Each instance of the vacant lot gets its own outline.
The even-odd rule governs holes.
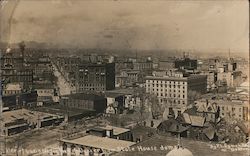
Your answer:
[[[7,138],[7,149],[12,150],[7,152],[8,155],[16,155],[17,150],[19,151],[19,155],[21,155],[21,150],[25,151],[29,151],[29,154],[33,153],[37,153],[34,151],[43,150],[54,147],[58,147],[59,144],[58,139],[60,139],[60,138],[62,134],[55,130],[45,129],[41,129],[39,130],[35,130],[20,134],[10,137]],[[22,154],[25,155],[27,154]]]

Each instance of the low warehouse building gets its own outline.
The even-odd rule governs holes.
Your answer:
[[[108,155],[114,152],[118,152],[125,148],[127,148],[135,144],[134,142],[127,141],[114,139],[106,137],[102,137],[91,135],[87,135],[79,138],[70,140],[71,139],[62,139],[60,142],[62,148],[63,154],[64,155],[89,155]]]
[[[63,116],[46,113],[39,112],[37,111],[33,111],[25,109],[19,109],[17,110],[3,112],[2,117],[3,115],[4,131],[6,136],[15,134],[20,133],[24,131],[29,129],[47,127],[45,126],[59,125],[64,119],[64,117]]]

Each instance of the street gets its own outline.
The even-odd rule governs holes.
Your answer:
[[[57,84],[59,90],[59,94],[61,95],[65,95],[70,94],[71,90],[71,86],[70,85],[61,74],[58,70],[56,66],[54,65],[53,64],[54,74],[58,79]]]

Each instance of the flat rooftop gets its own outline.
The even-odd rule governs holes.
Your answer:
[[[48,113],[43,112],[33,111],[25,109],[18,109],[20,110],[7,111],[2,113],[3,121],[5,123],[7,123],[14,122],[14,121],[22,119],[27,120],[30,122],[36,123],[39,120],[37,119],[44,120],[42,119],[46,120],[48,118],[52,118],[61,117],[58,115],[56,115]]]
[[[121,93],[111,92],[105,92],[106,97],[116,98],[117,97],[123,96],[125,95]]]
[[[94,113],[96,111],[83,109],[72,108],[68,108],[65,106],[59,104],[55,104],[55,105],[48,106],[38,107],[35,109],[38,111],[47,113],[51,114],[62,115],[68,114],[69,116],[73,116],[77,115],[84,114]]]
[[[118,135],[123,133],[128,132],[131,130],[129,129],[118,127],[108,125],[104,127],[99,127],[105,129],[105,130],[109,130],[113,129],[113,133],[114,135]]]
[[[128,141],[113,139],[105,137],[101,137],[90,135],[86,135],[86,136],[79,138],[71,140],[63,139],[61,141],[68,143],[80,145],[86,146],[90,147],[103,149],[111,151],[121,151],[121,149],[128,147],[129,147],[135,144],[136,143]]]
[[[192,74],[194,75],[186,76],[179,77],[177,76],[147,76],[145,77],[147,81],[148,80],[162,80],[177,81],[186,81],[195,79],[204,78],[207,76],[205,75],[198,75]]]
[[[244,106],[248,107],[249,106],[249,102],[248,101],[244,101],[238,100],[239,101],[235,100],[209,100],[209,101],[217,103],[219,105],[226,105],[230,106],[228,105],[233,106]]]
[[[134,91],[134,89],[130,88],[122,88],[120,89],[116,88],[118,89],[106,91],[105,93],[109,94],[110,93],[114,93],[118,94],[129,95],[133,93]]]
[[[85,100],[102,100],[106,98],[103,96],[98,95],[94,94],[84,93],[74,93],[76,94],[65,95],[61,97],[65,97],[66,99],[66,97],[74,99]]]

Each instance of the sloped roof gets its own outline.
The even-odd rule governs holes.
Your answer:
[[[196,105],[197,107],[197,111],[200,112],[205,112],[206,110],[206,108],[204,104],[202,103],[200,103]]]
[[[161,123],[157,128],[160,129],[165,129],[167,131],[171,132],[175,132],[180,133],[185,131],[190,127],[186,126],[182,126],[177,120],[173,119],[168,119],[170,120],[166,120],[162,122]]]
[[[183,113],[183,116],[184,120],[187,124],[191,124],[191,120],[189,116],[189,114],[185,113]]]
[[[210,102],[201,101],[196,104],[197,110],[199,112],[209,112],[213,113],[217,112],[218,108],[215,102],[212,103]]]
[[[175,119],[171,118],[167,120],[161,122],[157,128],[165,128],[169,127],[175,122],[177,122]]]
[[[209,127],[203,130],[203,131],[207,137],[211,140],[214,138],[216,130],[215,132],[215,128],[211,127]]]
[[[203,127],[205,122],[205,117],[191,115],[189,116],[191,121],[191,125],[194,126]]]
[[[244,134],[249,134],[250,131],[249,130],[244,124],[244,123],[241,122],[237,122],[236,126],[237,126],[241,129]]]
[[[187,109],[183,112],[188,114],[191,115],[196,115],[197,113],[197,107],[192,107]]]
[[[182,125],[178,123],[174,123],[169,127],[168,131],[170,132],[174,132],[181,133],[187,130],[189,127],[182,126]]]
[[[113,128],[113,133],[114,135],[118,135],[123,133],[128,132],[131,130],[129,129],[118,127],[107,125],[105,126],[107,127],[100,127],[106,130],[112,130]]]

